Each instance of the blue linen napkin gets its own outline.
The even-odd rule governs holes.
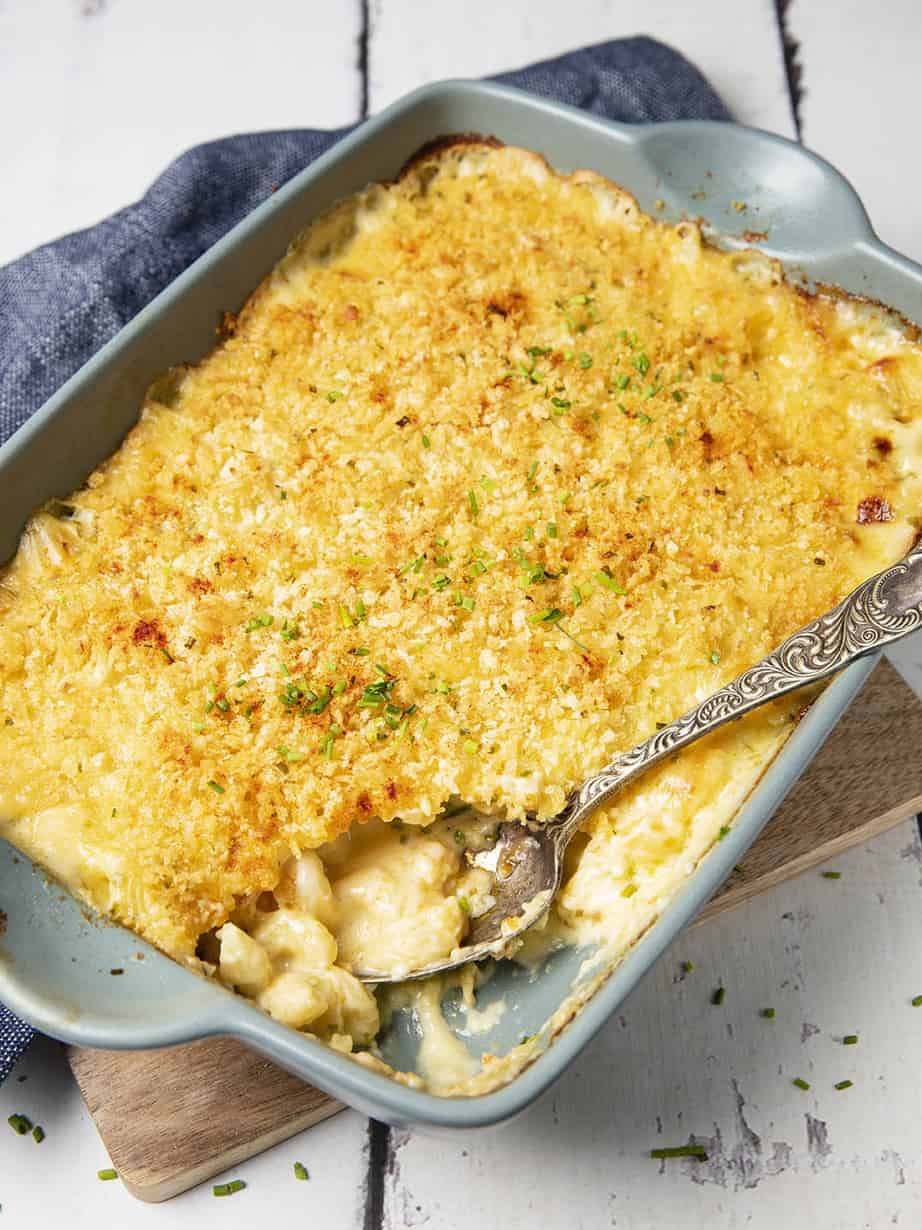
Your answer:
[[[301,129],[233,136],[195,147],[172,162],[140,200],[92,227],[49,243],[0,269],[0,442],[6,439],[95,352],[184,269],[273,191],[352,129],[327,130]],[[700,72],[676,51],[644,36],[594,45],[493,79],[576,106],[610,119],[631,122],[732,118]],[[33,1031],[0,1004],[0,1083],[31,1040]]]

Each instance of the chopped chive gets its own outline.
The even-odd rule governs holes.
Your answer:
[[[711,372],[710,375],[710,380],[713,382],[720,383],[725,381],[725,377],[723,373],[717,372]]]
[[[858,1034],[851,1034],[849,1035],[845,1035],[842,1040],[843,1045],[854,1045],[858,1043]]]
[[[625,898],[629,898],[636,894],[637,890],[636,884],[628,884],[621,891],[621,897]]]
[[[118,1178],[118,1174],[116,1170],[111,1168],[97,1170],[97,1178],[101,1181],[110,1181]]]
[[[586,352],[581,352],[578,357],[578,362],[581,369],[587,370],[593,366],[593,359],[591,355]]]
[[[217,708],[222,712],[227,712],[230,708],[230,702],[224,697],[220,697],[215,703]]]
[[[720,660],[720,655],[718,651],[712,650],[709,656],[710,658],[710,662],[714,665],[719,664]]]
[[[645,375],[651,366],[649,358],[645,353],[642,352],[633,359],[633,364],[636,369],[641,375]]]
[[[25,1135],[31,1130],[32,1126],[31,1122],[24,1114],[14,1113],[9,1116],[7,1121],[14,1132],[19,1135]]]
[[[305,1181],[309,1179],[309,1173],[303,1163],[299,1162],[295,1162],[293,1168],[295,1178],[302,1181]]]
[[[695,968],[693,962],[687,960],[682,962],[682,966],[681,966],[683,973],[688,973],[692,972]]]
[[[36,1143],[42,1143],[46,1136],[43,1128],[39,1125],[35,1125],[32,1129],[32,1136]]]
[[[853,1086],[853,1082],[848,1079],[837,1082],[833,1086],[838,1092],[849,1088]]]
[[[543,622],[550,623],[555,623],[564,617],[564,613],[558,608],[547,608],[529,617],[529,622],[534,623],[539,623]]]
[[[555,396],[551,398],[551,405],[558,414],[562,414],[571,408],[571,403],[569,400]]]
[[[345,691],[347,684],[345,680],[339,680],[332,686],[332,691],[334,695],[340,695]]]
[[[911,1006],[915,1007],[922,1006],[922,995],[917,995],[912,998],[911,1002]]]
[[[546,524],[546,534],[549,539],[556,539],[558,536],[558,528],[556,522],[550,522]]]
[[[724,986],[720,986],[713,991],[711,998],[711,1003],[715,1006],[720,1006],[724,1001],[726,992]]]
[[[218,794],[225,794],[225,787],[214,780],[210,780],[206,783],[208,787]]]
[[[833,880],[837,880],[841,878],[841,873],[836,871],[823,871],[821,874],[823,878]]]
[[[774,1019],[776,1014],[774,1008],[763,1008],[760,1012],[760,1016],[765,1019]]]
[[[615,385],[618,390],[623,391],[629,387],[631,378],[628,374],[620,374],[615,381]]]
[[[673,390],[671,395],[674,401],[681,404],[684,399],[684,391],[680,389]]]
[[[460,606],[469,612],[473,612],[475,608],[475,598],[468,596],[462,596],[460,602]]]
[[[471,755],[476,754],[479,749],[479,745],[475,740],[469,739],[463,743],[463,749],[465,753]]]
[[[472,517],[472,518],[476,520],[479,514],[479,507],[476,493],[473,489],[469,489],[468,494],[468,501]]]
[[[651,424],[655,421],[652,417],[645,413],[637,410],[636,417],[637,421],[647,424]]]
[[[539,467],[539,463],[536,459],[531,465],[527,473],[527,478],[529,482],[533,482]]]
[[[802,1090],[810,1090],[810,1083],[799,1077],[792,1079],[792,1084],[796,1087]]]
[[[422,436],[422,443],[424,448],[429,449],[431,446],[431,442],[429,437],[424,433]]]
[[[326,395],[328,402],[333,403],[343,397],[343,393],[338,390],[331,390]]]
[[[708,1161],[708,1155],[706,1150],[703,1146],[690,1144],[682,1146],[656,1148],[650,1150],[650,1158],[657,1160],[662,1160],[674,1158],[691,1158],[697,1161]]]
[[[246,1188],[246,1183],[241,1180],[234,1180],[227,1183],[219,1184],[213,1186],[213,1195],[216,1197],[223,1197],[232,1195]]]
[[[719,830],[717,837],[717,841],[721,841],[728,835],[730,831],[730,827],[724,824]]]
[[[624,595],[628,591],[618,584],[607,570],[603,569],[598,572],[593,576],[595,580],[611,591],[619,595]]]

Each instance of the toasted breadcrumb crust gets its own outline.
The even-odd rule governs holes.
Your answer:
[[[777,264],[755,253],[718,252],[691,222],[672,226],[647,218],[628,194],[592,172],[558,175],[533,153],[469,141],[426,152],[393,185],[369,187],[310,225],[199,366],[170,373],[151,387],[137,427],[76,494],[36,514],[3,578],[0,632],[0,805],[9,836],[90,900],[174,956],[192,960],[199,935],[223,923],[238,904],[277,884],[281,862],[372,817],[426,823],[452,795],[511,815],[556,813],[573,784],[737,673],[907,547],[918,530],[922,352],[914,333],[883,313],[836,293],[803,294],[786,283]]]

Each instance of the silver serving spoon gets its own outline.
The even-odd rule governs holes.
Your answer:
[[[878,651],[922,626],[922,543],[918,543],[900,562],[868,579],[830,611],[793,634],[771,653],[700,703],[615,760],[572,792],[559,815],[539,823],[532,818],[500,823],[494,846],[466,856],[471,864],[493,873],[495,905],[473,921],[464,944],[443,960],[410,972],[388,973],[354,971],[365,982],[391,982],[420,978],[501,954],[511,941],[537,923],[547,912],[560,885],[565,847],[584,821],[620,789],[666,757],[772,699],[821,680],[862,657]]]

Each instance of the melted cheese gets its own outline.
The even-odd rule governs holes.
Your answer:
[[[560,177],[529,152],[470,144],[430,154],[392,185],[367,189],[312,225],[251,299],[223,344],[195,368],[170,373],[151,388],[136,428],[79,492],[33,517],[0,588],[0,828],[86,899],[190,965],[204,934],[221,950],[204,964],[284,1020],[348,1047],[378,1029],[375,1005],[347,968],[370,964],[398,969],[451,952],[489,888],[460,881],[457,851],[431,832],[401,845],[388,821],[427,825],[454,796],[493,814],[551,816],[581,778],[719,686],[908,547],[917,531],[922,483],[922,352],[916,332],[880,310],[831,292],[811,297],[792,288],[769,259],[709,248],[695,225],[652,222],[623,191],[589,172]],[[720,833],[792,728],[792,706],[775,705],[655,771],[589,824],[547,935],[602,939],[620,953],[642,932]]]

